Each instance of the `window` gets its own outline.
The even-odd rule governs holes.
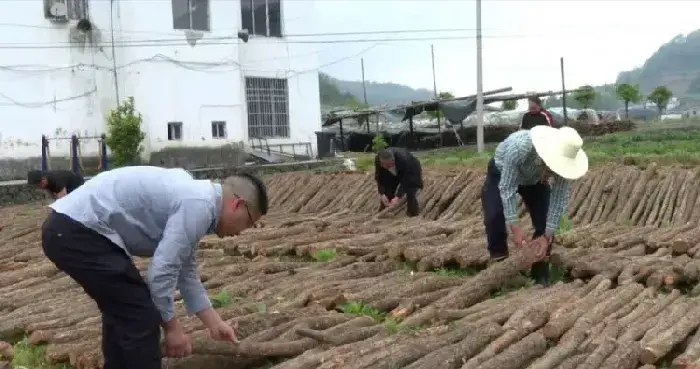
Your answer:
[[[255,35],[269,37],[282,37],[281,0],[241,0],[242,29],[247,29],[250,35]]]
[[[169,122],[168,125],[168,140],[182,140],[182,126],[183,126],[182,122]]]
[[[246,91],[248,123],[248,132],[250,138],[258,138],[289,137],[290,133],[289,122],[288,97],[288,83],[286,79],[282,79],[251,77],[246,77]]]
[[[212,124],[212,136],[213,138],[224,139],[226,138],[226,122],[224,121],[213,121]]]
[[[176,29],[206,31],[210,31],[209,16],[209,0],[172,0],[173,28]]]
[[[51,14],[50,10],[53,5],[59,3],[66,5],[67,13],[67,18],[71,20],[79,20],[88,18],[88,0],[44,0],[45,18],[51,18],[55,17]]]

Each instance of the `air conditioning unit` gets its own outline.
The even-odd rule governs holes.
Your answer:
[[[68,11],[67,6],[64,0],[53,0],[49,8],[50,20],[56,23],[63,23],[68,22]]]

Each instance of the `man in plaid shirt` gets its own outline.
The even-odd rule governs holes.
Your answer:
[[[531,274],[537,283],[545,285],[549,284],[549,263],[547,257],[551,250],[551,244],[567,205],[571,194],[572,180],[582,177],[588,171],[588,161],[586,155],[581,148],[583,143],[581,138],[573,128],[568,127],[556,128],[542,125],[513,133],[498,145],[493,159],[489,162],[486,179],[482,191],[482,205],[489,252],[493,260],[500,261],[508,256],[508,229],[512,233],[516,247],[522,246],[524,239],[523,231],[519,224],[516,193],[520,194],[527,209],[530,214],[534,231],[531,246],[536,248],[540,260],[532,266]]]

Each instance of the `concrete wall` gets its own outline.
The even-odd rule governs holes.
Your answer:
[[[315,142],[314,132],[320,129],[320,104],[318,86],[317,44],[290,43],[285,39],[252,36],[247,44],[240,43],[235,36],[241,25],[240,0],[210,1],[210,32],[203,32],[194,45],[188,43],[188,31],[174,30],[171,1],[89,1],[89,16],[93,31],[84,34],[76,29],[76,22],[55,23],[44,17],[43,0],[16,1],[0,15],[0,23],[8,24],[0,35],[0,44],[18,46],[0,54],[0,94],[4,123],[0,138],[0,180],[16,178],[18,173],[39,168],[41,134],[50,137],[50,154],[57,158],[69,155],[69,143],[58,139],[76,134],[82,137],[98,136],[105,132],[105,122],[109,112],[121,100],[132,95],[144,121],[146,161],[173,163],[188,167],[202,167],[213,164],[219,158],[222,165],[234,160],[230,145],[248,141],[247,108],[244,80],[246,76],[286,78],[288,82],[290,136],[270,138],[269,143]],[[314,34],[314,0],[282,0],[283,34]],[[183,140],[168,141],[167,123],[172,121],[183,122]],[[99,148],[97,139],[81,139],[82,156],[96,156]],[[211,121],[226,121],[226,139],[212,138]],[[110,42],[114,28],[115,48]],[[200,148],[211,148],[206,155]]]
[[[215,147],[210,148],[206,147],[197,148],[183,147],[174,147],[166,148],[157,152],[153,152],[150,156],[150,165],[169,167],[180,167],[188,169],[216,167],[223,166],[227,167],[244,165],[248,155],[240,147],[228,145],[227,146]]]

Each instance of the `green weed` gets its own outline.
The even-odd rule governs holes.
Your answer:
[[[210,302],[211,300],[212,305],[215,309],[225,307],[231,304],[235,299],[235,298],[230,295],[227,291],[222,290],[219,293],[212,297],[210,297]]]
[[[14,357],[12,362],[13,368],[19,368],[23,367],[29,369],[74,369],[71,366],[64,364],[53,365],[48,363],[45,358],[45,347],[42,345],[31,345],[26,338],[13,346],[14,350]]]
[[[557,231],[557,234],[563,234],[571,230],[574,226],[573,221],[569,219],[567,215],[562,215],[560,221],[559,227]]]
[[[348,314],[362,316],[369,316],[379,323],[383,323],[390,335],[401,332],[419,332],[423,327],[410,325],[400,325],[400,321],[395,318],[390,316],[386,313],[379,310],[371,305],[358,302],[348,302],[340,307],[340,309],[343,313]]]
[[[311,256],[315,261],[322,262],[327,262],[332,260],[336,258],[337,256],[337,251],[334,249],[331,248],[327,249],[317,250],[312,253]]]

